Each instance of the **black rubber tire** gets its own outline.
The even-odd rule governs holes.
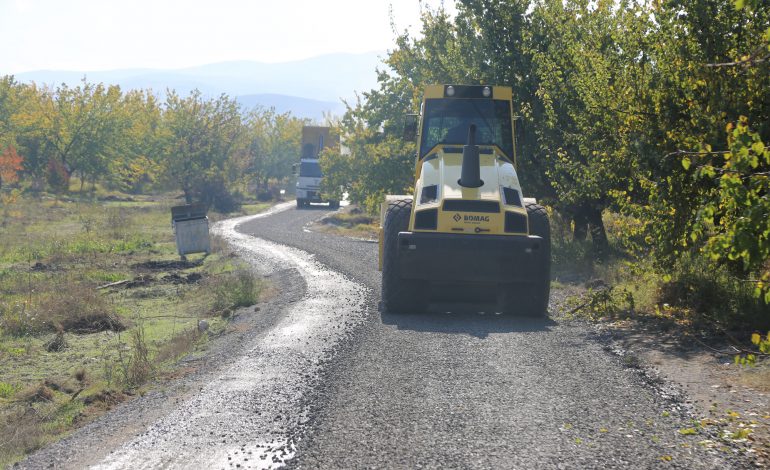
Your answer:
[[[329,207],[332,209],[338,209],[340,206],[340,202],[338,201],[329,201]]]
[[[296,203],[297,209],[301,209],[305,207],[306,204],[304,199],[297,198],[296,201]]]
[[[545,265],[537,277],[530,282],[521,284],[505,285],[501,286],[501,301],[503,313],[537,317],[547,317],[550,293],[551,259],[551,243],[550,226],[547,212],[544,207],[533,203],[526,203],[529,225],[529,234],[540,236],[543,240],[540,249],[543,253],[542,259]]]
[[[423,312],[427,309],[427,296],[425,290],[425,282],[405,279],[399,275],[397,263],[398,247],[398,232],[407,231],[412,208],[411,200],[401,199],[391,203],[386,214],[383,228],[384,236],[382,282],[381,286],[382,298],[382,311],[394,314]]]

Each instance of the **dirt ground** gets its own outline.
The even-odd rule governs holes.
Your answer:
[[[747,454],[755,459],[757,467],[770,467],[770,365],[766,361],[750,367],[735,365],[732,354],[718,354],[711,349],[729,351],[728,344],[700,344],[680,332],[664,332],[645,322],[629,320],[610,322],[602,321],[595,323],[598,338],[606,343],[606,348],[619,356],[627,367],[638,369],[653,385],[664,393],[677,395],[695,418],[692,428],[684,429],[680,432],[702,434],[700,445],[720,449],[725,452],[738,452]],[[569,308],[569,298],[581,295],[592,281],[580,282],[581,276],[576,274],[569,282],[556,286],[552,292],[551,307],[552,315],[559,319]],[[347,208],[336,219],[328,217],[309,227],[310,229],[349,237],[359,235],[350,233],[345,220],[351,210]]]
[[[754,457],[757,467],[770,467],[770,364],[761,361],[752,367],[735,365],[732,354],[718,354],[713,350],[728,351],[728,344],[702,344],[678,333],[663,332],[641,322],[631,320],[619,322],[602,322],[595,325],[599,334],[607,343],[607,348],[619,356],[626,366],[638,369],[654,384],[670,393],[678,395],[696,418],[691,431],[703,435],[700,445],[717,448],[725,452],[742,452]]]

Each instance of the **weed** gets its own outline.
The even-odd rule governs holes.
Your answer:
[[[13,397],[17,391],[17,387],[16,387],[11,384],[4,382],[0,382],[0,398],[5,399],[9,399]]]
[[[211,237],[210,244],[211,252],[214,253],[224,254],[225,256],[230,255],[232,251],[226,241],[220,236],[215,235]]]
[[[95,229],[97,225],[97,221],[95,217],[91,214],[87,213],[82,213],[78,216],[78,220],[80,223],[84,232],[89,234]]]
[[[351,207],[348,209],[343,209],[343,211],[332,214],[321,219],[317,227],[320,231],[334,233],[344,236],[360,238],[376,238],[379,230],[379,222],[378,218],[365,213],[356,207]]]
[[[81,368],[75,372],[74,377],[79,383],[83,384],[86,382],[87,376],[87,372],[86,370]]]
[[[103,229],[110,238],[115,239],[125,239],[131,234],[133,226],[133,220],[128,210],[122,207],[115,208],[107,208],[103,223]]]
[[[262,288],[262,284],[252,272],[246,269],[244,269],[224,275],[215,294],[215,309],[237,308],[244,307],[256,304],[259,300]]]
[[[686,308],[700,315],[706,315],[709,319],[731,325],[732,328],[770,327],[770,306],[753,296],[754,286],[739,279],[731,274],[727,266],[716,264],[700,256],[682,256],[670,274],[666,275],[659,288],[658,302],[668,304],[673,307]]]
[[[65,338],[63,329],[59,329],[56,333],[53,338],[52,338],[44,344],[44,348],[45,348],[47,352],[61,352],[66,349],[68,345]]]
[[[197,328],[193,328],[177,335],[160,345],[157,352],[154,357],[154,363],[162,363],[177,359],[190,351],[200,336]]]
[[[0,467],[5,468],[25,455],[42,447],[47,441],[45,434],[41,427],[42,417],[31,408],[27,407],[17,407],[16,409],[0,414],[0,460]]]
[[[28,302],[24,301],[19,301],[7,302],[0,299],[0,332],[18,337],[29,335],[35,332],[34,318],[30,310]]]
[[[53,402],[54,396],[54,392],[45,382],[26,389],[19,393],[20,400],[27,403],[48,402]]]
[[[590,289],[583,295],[569,299],[568,306],[572,308],[568,311],[568,316],[580,316],[592,319],[601,319],[605,318],[614,319],[620,317],[628,317],[634,314],[635,310],[635,300],[632,292],[624,288],[618,288],[607,286],[603,286],[596,289]]]
[[[92,288],[81,283],[65,281],[61,283],[51,292],[42,297],[36,309],[35,324],[37,331],[56,331],[60,329],[64,331],[80,334],[92,333],[102,331],[124,331],[128,326],[113,310],[112,306]]]
[[[139,386],[145,383],[151,376],[153,368],[149,358],[149,349],[146,340],[144,326],[140,326],[132,331],[133,360],[132,365],[129,370],[130,374],[128,378],[128,384],[135,386]]]
[[[146,336],[144,326],[140,325],[131,331],[131,353],[125,356],[121,352],[118,366],[122,376],[121,381],[125,388],[130,389],[139,387],[144,384],[151,378],[153,371],[153,367],[150,361],[149,348],[146,340]]]

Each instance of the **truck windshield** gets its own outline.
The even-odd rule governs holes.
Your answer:
[[[320,165],[316,162],[301,162],[299,176],[320,178],[322,175]]]
[[[510,101],[504,100],[462,99],[427,99],[425,102],[423,124],[421,139],[421,158],[435,146],[439,144],[452,144],[463,145],[467,143],[468,131],[471,124],[475,124],[477,128],[476,135],[476,145],[497,145],[507,157],[512,158],[513,148]]]

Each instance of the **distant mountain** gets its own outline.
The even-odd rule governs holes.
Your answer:
[[[247,95],[237,96],[236,99],[244,108],[249,109],[259,106],[266,108],[274,108],[279,113],[291,112],[295,116],[311,119],[319,124],[323,123],[324,114],[330,114],[339,116],[344,113],[345,108],[341,101],[323,101],[277,94],[256,94],[254,95]]]
[[[333,104],[332,111],[344,110],[339,99],[353,99],[355,92],[368,91],[376,86],[376,70],[384,53],[373,52],[361,54],[330,54],[302,60],[280,63],[266,63],[246,61],[224,62],[174,70],[132,69],[90,72],[41,70],[16,74],[17,80],[24,82],[35,82],[39,84],[56,85],[63,83],[74,86],[85,76],[89,82],[115,84],[120,85],[124,89],[150,89],[162,96],[166,89],[173,89],[184,95],[197,88],[207,96],[217,96],[223,93],[238,97],[245,102],[259,103],[263,100],[282,110],[292,99],[296,99],[294,104],[300,105],[314,113]]]

